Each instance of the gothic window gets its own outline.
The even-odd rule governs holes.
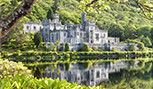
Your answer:
[[[56,40],[58,40],[58,32],[56,35]]]
[[[74,37],[76,37],[76,32],[74,32]]]
[[[64,33],[64,37],[66,37],[66,33]]]
[[[47,29],[44,30],[47,32]]]
[[[27,26],[27,29],[29,29],[29,26]]]
[[[80,33],[81,38],[82,37],[82,33]]]
[[[94,81],[94,73],[93,72],[95,71],[91,70],[91,81]]]
[[[98,42],[99,38],[99,34],[96,34],[96,39]]]
[[[101,72],[97,71],[96,76],[96,78],[100,78],[100,73]]]
[[[84,33],[84,36],[86,36],[86,33]]]
[[[41,26],[40,29],[41,31]]]
[[[105,35],[104,33],[104,37],[105,39]]]
[[[34,30],[36,30],[36,26],[34,26]]]

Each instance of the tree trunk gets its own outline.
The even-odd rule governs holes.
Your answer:
[[[17,22],[21,21],[19,20],[21,19],[25,16],[29,14],[32,10],[32,6],[36,0],[23,0],[21,4],[8,16],[4,19],[0,19],[0,34],[1,32],[0,37],[0,44],[1,44],[1,40],[4,36],[8,34],[8,33],[17,23]],[[1,49],[1,45],[0,46],[0,51]]]

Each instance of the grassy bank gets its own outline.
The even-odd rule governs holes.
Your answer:
[[[98,52],[55,52],[49,51],[51,52],[41,51],[22,51],[21,53],[21,51],[10,53],[9,53],[5,51],[4,50],[1,54],[2,59],[6,59],[18,62],[32,62],[30,63],[37,62],[55,62],[59,61],[64,62],[80,61],[84,61],[99,60],[123,60],[139,58],[147,58],[145,57],[151,58],[153,56],[153,52],[152,51],[148,52],[133,51],[129,51],[119,52],[120,51],[112,52],[108,51]]]

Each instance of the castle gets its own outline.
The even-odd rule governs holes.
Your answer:
[[[59,21],[59,16],[58,14],[54,14],[54,16],[53,20],[47,19],[47,17],[44,21],[40,22],[27,22],[25,23],[24,32],[31,32],[35,33],[39,32],[42,36],[44,43],[45,41],[47,46],[49,46],[50,45],[46,43],[48,43],[53,42],[54,44],[59,40],[61,44],[61,49],[64,49],[64,45],[67,41],[68,42],[71,50],[77,50],[81,47],[82,47],[84,43],[88,44],[89,47],[96,47],[96,48],[100,47],[105,50],[108,49],[105,47],[113,48],[109,46],[113,43],[113,46],[118,47],[117,44],[118,43],[120,42],[120,39],[116,37],[108,37],[108,31],[105,29],[102,30],[98,28],[98,27],[94,21],[90,21],[86,19],[86,14],[84,13],[82,13],[82,23],[80,24],[74,24],[74,25],[69,22],[69,20],[66,21],[68,22],[64,25],[62,25],[60,19]],[[126,45],[125,43],[121,49],[118,50],[126,50],[124,49],[128,47],[127,43]]]

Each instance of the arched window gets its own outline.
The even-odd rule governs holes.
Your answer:
[[[100,78],[100,73],[101,72],[97,71],[96,76],[96,78]]]
[[[36,26],[34,26],[34,30],[36,30]]]
[[[29,26],[27,26],[27,29],[29,29]]]

